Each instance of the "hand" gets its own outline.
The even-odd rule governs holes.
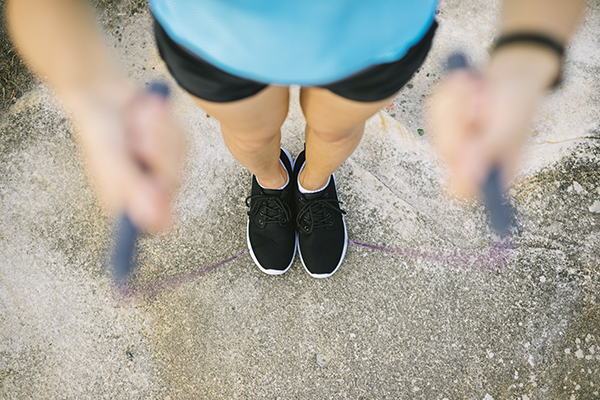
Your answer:
[[[452,175],[451,187],[458,196],[470,197],[478,193],[491,168],[496,165],[502,170],[505,183],[510,179],[516,170],[522,145],[526,138],[531,118],[537,104],[558,70],[558,62],[551,53],[531,46],[516,46],[505,51],[499,51],[494,57],[482,76],[468,70],[457,70],[447,76],[432,97],[430,112],[431,126],[435,144],[442,157],[448,164]]]
[[[172,115],[166,99],[159,95],[146,92],[137,92],[126,86],[122,87],[115,86],[115,90],[106,92],[99,96],[88,96],[78,101],[78,105],[74,111],[81,127],[80,141],[86,157],[86,165],[102,203],[114,213],[126,212],[139,229],[151,231],[159,231],[167,229],[171,226],[171,198],[179,183],[181,170],[184,138]]]

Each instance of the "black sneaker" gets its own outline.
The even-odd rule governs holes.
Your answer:
[[[277,190],[264,189],[258,183],[256,177],[252,175],[252,183],[251,194],[246,200],[246,204],[249,208],[247,230],[247,240],[251,256],[258,267],[265,273],[272,275],[277,275],[286,272],[292,264],[295,254],[297,239],[293,217],[290,205],[292,200],[293,164],[291,156],[285,149],[281,149],[280,158],[288,172],[289,182],[283,189]]]
[[[296,159],[293,181],[294,185],[294,201],[297,213],[296,222],[296,227],[298,231],[298,251],[305,269],[312,277],[319,278],[329,277],[335,273],[341,264],[345,256],[348,238],[343,215],[346,212],[340,209],[334,175],[331,176],[329,183],[325,189],[316,193],[302,194],[298,188],[298,175],[305,161],[305,153],[303,150]]]

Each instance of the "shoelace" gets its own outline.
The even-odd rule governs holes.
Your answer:
[[[246,197],[246,204],[249,208],[248,215],[252,217],[258,214],[262,217],[258,219],[258,224],[261,226],[268,223],[285,223],[291,220],[291,211],[289,205],[282,201],[280,197],[276,195],[258,194]]]
[[[307,234],[310,234],[314,228],[333,226],[334,222],[330,219],[332,215],[329,211],[330,210],[343,214],[347,213],[338,206],[342,203],[340,201],[332,199],[318,198],[319,199],[307,200],[305,205],[299,211],[296,219],[297,227]],[[304,198],[300,201],[304,202]]]

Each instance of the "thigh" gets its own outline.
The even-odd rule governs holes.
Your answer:
[[[371,102],[361,102],[348,99],[335,94],[327,89],[315,87],[301,88],[300,101],[303,112],[307,121],[307,125],[321,134],[328,135],[337,135],[346,131],[352,130],[363,123],[390,101],[394,97],[393,95],[382,100]]]
[[[289,88],[277,86],[269,86],[254,95],[240,100],[225,103],[221,102],[213,102],[201,99],[195,96],[191,95],[196,104],[197,104],[209,114],[218,120],[226,130],[243,134],[251,134],[259,136],[263,135],[271,135],[274,130],[278,130],[284,122],[287,115],[289,103]]]

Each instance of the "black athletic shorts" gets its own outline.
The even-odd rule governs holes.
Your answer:
[[[235,76],[216,67],[199,57],[191,51],[176,43],[169,36],[155,19],[154,26],[157,45],[160,54],[174,78],[181,87],[193,95],[205,100],[215,102],[229,102],[244,99],[257,93],[269,85],[260,82]],[[400,59],[390,63],[376,64],[343,79],[317,87],[325,88],[338,95],[351,100],[363,102],[372,102],[382,100],[392,95],[401,89],[410,79],[423,62],[431,47],[432,41],[438,25],[435,20],[424,37],[416,44]]]

